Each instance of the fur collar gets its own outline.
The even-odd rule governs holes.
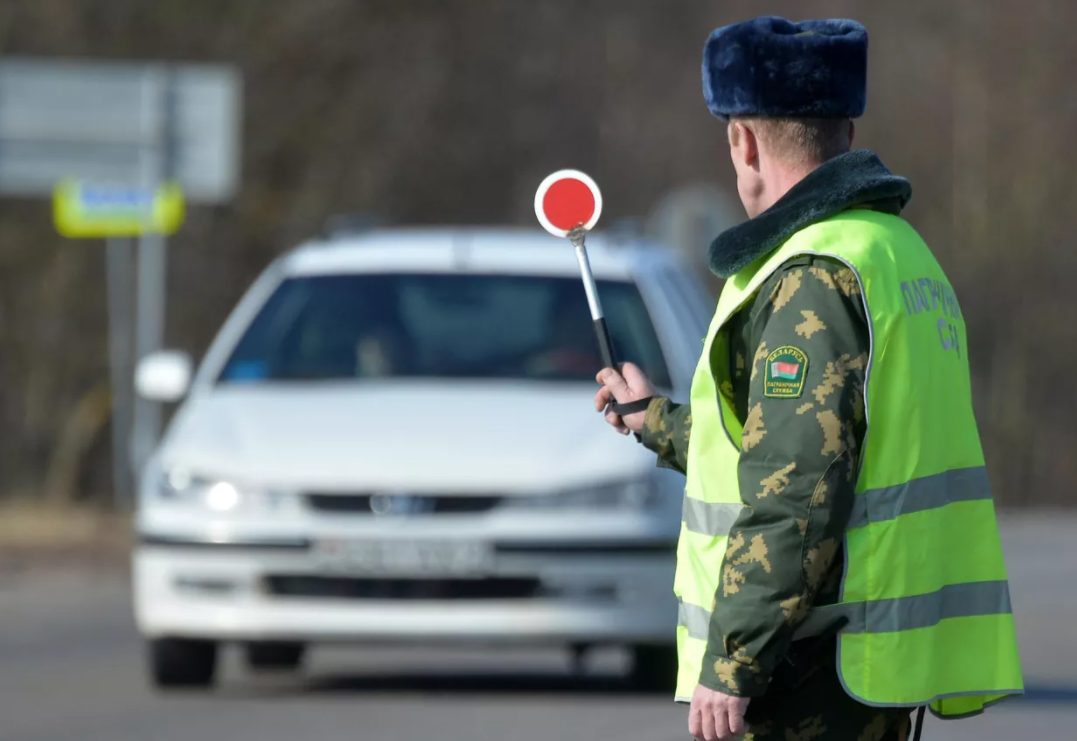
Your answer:
[[[910,183],[902,177],[894,176],[874,153],[868,150],[857,150],[831,159],[806,176],[767,211],[722,233],[710,245],[708,256],[710,269],[721,278],[727,278],[780,246],[799,230],[851,208],[861,207],[899,214],[911,198],[912,191]]]

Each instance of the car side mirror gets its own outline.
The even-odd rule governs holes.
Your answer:
[[[134,382],[136,393],[146,400],[165,403],[177,402],[183,398],[189,389],[193,373],[193,364],[190,355],[180,351],[160,351],[149,354],[140,360],[136,369]]]

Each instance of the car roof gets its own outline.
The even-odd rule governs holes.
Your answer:
[[[563,276],[579,276],[579,267],[575,252],[568,240],[554,237],[538,229],[494,227],[414,227],[394,229],[382,229],[307,242],[284,257],[283,270],[289,276],[383,272],[452,272]],[[631,280],[644,263],[679,261],[672,250],[654,245],[637,238],[595,232],[587,237],[587,255],[595,278],[611,280]]]

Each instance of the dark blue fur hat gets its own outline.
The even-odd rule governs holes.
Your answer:
[[[865,111],[868,37],[865,27],[853,20],[819,20],[794,23],[778,17],[766,16],[716,29],[706,42],[702,69],[704,96],[708,107],[714,115],[724,120],[734,116],[822,118],[860,117]]]

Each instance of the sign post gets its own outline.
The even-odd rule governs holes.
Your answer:
[[[108,243],[108,284],[110,312],[110,343],[130,344],[126,338],[134,332],[134,357],[142,358],[161,349],[165,317],[166,259],[164,236],[174,234],[185,219],[185,198],[179,183],[167,183],[156,188],[136,186],[86,183],[68,179],[59,184],[54,193],[53,211],[56,230],[67,238],[105,238]],[[132,461],[126,473],[115,472],[118,499],[132,470],[137,470],[152,451],[160,433],[161,405],[134,396],[129,379],[133,377],[133,365],[125,360],[121,376],[113,365],[114,435],[113,443],[125,449],[114,461]],[[121,310],[113,311],[113,306],[128,306],[128,299],[116,296],[117,291],[129,292],[133,276],[136,298],[129,316]],[[139,238],[137,264],[129,244],[130,238]],[[137,267],[117,265],[119,259],[131,260]],[[124,340],[115,339],[114,333],[124,333]]]
[[[132,466],[133,431],[140,422],[146,427],[146,416],[141,417],[131,383],[134,357],[145,347],[145,324],[152,329],[163,321],[163,316],[152,316],[147,323],[147,305],[163,307],[163,295],[152,301],[147,298],[144,280],[146,266],[145,245],[140,261],[137,287],[139,312],[132,291],[135,281],[132,238],[151,236],[161,240],[161,235],[176,233],[185,217],[183,192],[176,183],[154,189],[116,185],[87,184],[65,179],[54,191],[53,208],[55,226],[61,235],[71,238],[106,238],[106,264],[109,328],[110,381],[113,402],[112,423],[114,498],[117,509],[125,509],[133,501]],[[163,267],[163,254],[156,264]],[[159,283],[151,279],[149,286]]]
[[[131,240],[124,237],[109,237],[107,241],[106,262],[106,287],[108,303],[110,382],[112,401],[111,431],[114,490],[113,495],[117,510],[125,507],[133,500],[132,471],[129,460],[128,446],[131,436],[134,398],[133,389],[129,381],[133,376],[133,348],[131,342],[133,332],[134,302],[134,264]]]
[[[577,170],[566,169],[555,172],[544,179],[537,189],[534,204],[537,219],[546,231],[555,236],[569,239],[574,246],[604,367],[619,368],[586,250],[585,241],[587,233],[597,224],[602,210],[602,195],[595,181],[587,175]],[[636,402],[625,404],[613,402],[610,410],[622,415],[640,411],[647,407]]]
[[[183,202],[217,204],[229,201],[239,186],[242,77],[234,67],[202,64],[134,63],[91,60],[52,60],[6,57],[0,61],[0,195],[41,197],[53,195],[57,204],[56,225],[64,236],[108,238],[109,308],[113,332],[125,332],[122,338],[110,337],[111,355],[123,370],[113,368],[114,428],[126,436],[113,462],[124,461],[124,471],[115,471],[117,486],[138,472],[158,441],[162,411],[159,403],[133,398],[133,362],[162,347],[166,301],[166,235],[173,233],[183,219]],[[137,287],[137,301],[128,296],[133,282]],[[96,197],[115,200],[110,205],[94,201]],[[133,359],[123,360],[120,355],[130,355],[134,333]],[[137,265],[132,241],[138,238]],[[62,194],[56,187],[60,182],[69,188]],[[152,210],[144,199],[154,200]]]

